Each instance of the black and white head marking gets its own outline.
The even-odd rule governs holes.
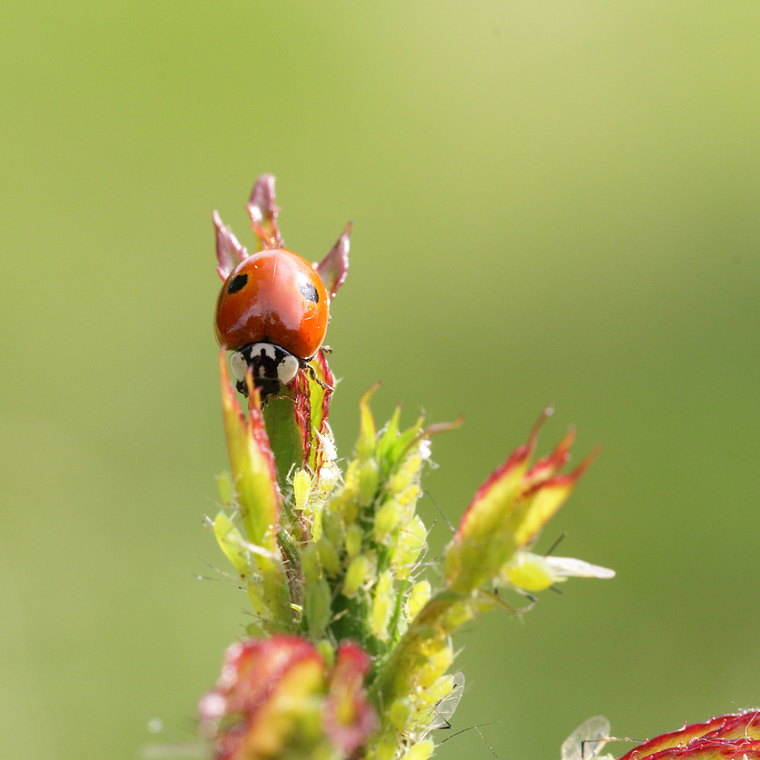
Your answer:
[[[230,369],[237,382],[237,389],[246,394],[245,378],[249,365],[252,369],[254,381],[261,391],[263,396],[271,395],[277,392],[280,384],[286,385],[294,379],[300,367],[300,361],[296,356],[273,344],[261,342],[248,345],[232,353],[230,357]]]
[[[229,359],[230,369],[232,374],[238,382],[244,382],[247,371],[247,361],[242,351],[236,351],[231,354]]]

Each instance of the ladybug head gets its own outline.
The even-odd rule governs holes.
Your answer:
[[[233,352],[230,357],[230,365],[231,371],[237,382],[236,386],[238,391],[247,396],[247,390],[245,379],[248,368],[251,368],[255,385],[259,388],[263,399],[278,392],[281,384],[286,385],[294,379],[300,367],[300,363],[297,357],[278,346],[270,343],[252,343]]]

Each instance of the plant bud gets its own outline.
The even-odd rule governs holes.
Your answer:
[[[357,524],[353,524],[346,530],[345,541],[346,551],[349,559],[352,559],[360,553],[362,545],[363,533],[361,527]]]
[[[353,595],[364,583],[368,579],[370,567],[370,563],[367,555],[362,554],[355,557],[350,563],[346,571],[343,588],[343,594],[349,597]]]
[[[402,514],[402,508],[396,499],[391,498],[384,503],[377,512],[375,516],[374,527],[374,532],[375,538],[378,543],[383,543],[386,538],[397,528]]]
[[[337,554],[333,545],[328,538],[323,536],[316,543],[318,554],[324,571],[331,577],[337,576],[341,570],[341,564]]]
[[[322,577],[307,585],[305,589],[304,608],[310,637],[313,639],[322,636],[331,618],[331,594],[329,585],[326,579]]]
[[[305,581],[307,585],[318,581],[322,576],[322,571],[320,566],[318,550],[316,544],[310,543],[300,547],[300,554],[301,566]]]
[[[377,490],[379,479],[379,466],[376,458],[368,458],[361,466],[359,470],[358,499],[360,506],[368,506],[374,499]]]
[[[428,601],[431,595],[431,586],[429,582],[425,580],[417,583],[412,589],[408,597],[405,605],[405,609],[407,620],[411,622]]]
[[[389,638],[387,627],[390,620],[393,605],[394,597],[392,590],[393,577],[390,571],[384,571],[380,577],[376,586],[375,591],[370,619],[370,625],[373,632],[379,640],[384,641]]]

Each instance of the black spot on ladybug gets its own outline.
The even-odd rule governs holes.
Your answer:
[[[314,285],[308,282],[300,282],[299,285],[299,289],[304,298],[309,301],[316,303],[318,304],[319,298],[318,292]]]
[[[248,280],[248,274],[239,274],[231,280],[228,286],[227,291],[228,294],[233,294],[241,290],[246,284]]]

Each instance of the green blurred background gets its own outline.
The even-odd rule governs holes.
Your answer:
[[[584,719],[602,711],[619,735],[643,737],[760,702],[757,496],[760,243],[760,5],[754,2],[537,0],[533,2],[149,2],[119,2],[9,3],[3,8],[0,46],[3,263],[1,405],[0,757],[50,760],[136,758],[145,742],[193,740],[194,703],[217,676],[223,648],[243,632],[245,597],[203,562],[227,569],[201,516],[214,510],[214,475],[226,467],[211,320],[217,290],[211,209],[250,244],[243,204],[259,172],[276,174],[285,243],[311,260],[323,257],[349,218],[354,221],[350,278],[334,304],[329,340],[340,385],[330,416],[344,457],[356,439],[358,396],[379,378],[385,385],[372,403],[381,419],[402,399],[408,423],[423,406],[433,422],[466,416],[464,429],[434,441],[435,470],[425,484],[454,521],[482,480],[526,435],[546,401],[557,408],[540,441],[543,452],[575,423],[579,456],[600,441],[605,451],[541,539],[539,551],[568,530],[560,553],[616,568],[613,581],[570,581],[561,597],[548,592],[524,622],[494,613],[458,637],[469,686],[454,727],[501,720],[482,730],[499,758],[558,758],[560,742]],[[472,730],[443,745],[441,758],[491,757]],[[439,547],[449,538],[440,518],[433,534]],[[146,727],[153,717],[165,726],[156,737]]]

